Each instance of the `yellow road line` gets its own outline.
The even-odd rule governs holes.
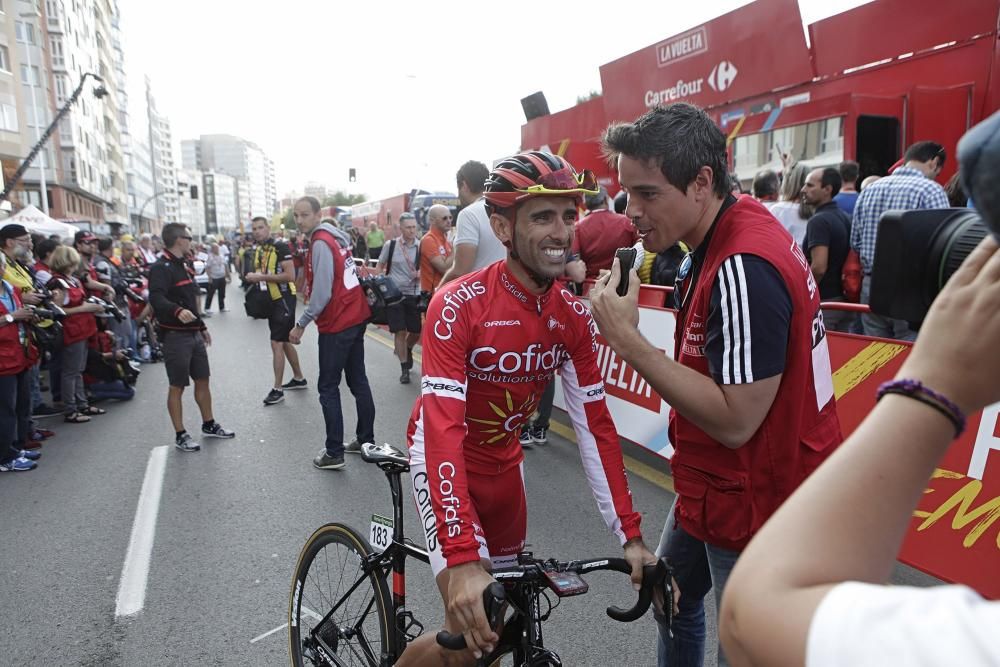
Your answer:
[[[671,476],[631,457],[623,455],[624,465],[628,471],[665,490],[675,493]],[[576,445],[578,443],[573,429],[553,420],[550,424],[550,430]],[[394,349],[394,345],[383,336],[370,330],[366,332],[366,336],[390,349]],[[416,361],[420,362],[421,357],[417,351],[413,355]]]
[[[835,397],[839,399],[892,360],[906,349],[905,345],[882,342],[872,342],[833,373],[833,382]]]

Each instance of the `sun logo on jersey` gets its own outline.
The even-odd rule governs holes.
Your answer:
[[[478,444],[485,445],[491,445],[506,440],[526,422],[534,412],[536,407],[533,396],[528,396],[520,406],[515,407],[510,391],[505,391],[505,401],[503,407],[498,406],[491,401],[487,401],[487,403],[498,419],[480,419],[467,417],[467,421],[483,425],[488,428],[481,429],[482,439]]]

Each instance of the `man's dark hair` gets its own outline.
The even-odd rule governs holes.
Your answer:
[[[772,170],[763,170],[756,174],[752,182],[752,195],[758,199],[763,199],[768,197],[776,199],[778,195],[779,185],[779,179],[777,174]]]
[[[269,219],[263,216],[257,216],[253,218],[252,217],[251,224],[258,222],[256,221],[264,221],[265,223],[269,223]]]
[[[585,204],[588,211],[598,210],[602,205],[606,205],[608,196],[607,190],[603,186],[599,186],[598,192],[595,194],[585,196]]]
[[[713,192],[723,200],[729,193],[731,186],[729,175],[725,136],[701,108],[685,103],[677,103],[666,106],[658,106],[645,113],[633,123],[620,123],[609,126],[602,137],[602,150],[613,168],[621,155],[657,165],[668,182],[684,193],[702,167],[709,166],[713,175]]]
[[[936,157],[939,158],[939,166],[943,166],[946,158],[946,152],[943,146],[937,142],[929,141],[921,141],[913,144],[907,149],[903,157],[904,164],[909,161],[926,162]]]
[[[842,180],[840,172],[837,168],[827,167],[822,170],[821,182],[820,184],[821,188],[831,187],[831,197],[836,196],[840,191],[842,184]]]
[[[306,195],[296,200],[296,204],[303,202],[307,202],[314,213],[318,213],[321,209],[321,205],[319,201],[316,197]]]
[[[186,225],[179,223],[169,223],[164,225],[161,232],[161,236],[164,247],[169,248],[173,247],[181,236],[188,235]]]
[[[842,183],[850,183],[855,185],[856,188],[859,172],[859,165],[856,161],[846,160],[839,164],[839,172],[842,179]]]
[[[99,252],[103,253],[114,245],[114,240],[110,237],[105,237],[101,236],[103,237],[99,237],[97,245]]]
[[[39,259],[43,259],[53,252],[57,247],[61,245],[59,241],[49,238],[45,238],[34,246],[34,250],[36,255]]]
[[[470,160],[461,166],[456,175],[457,188],[461,188],[462,183],[465,183],[469,190],[475,194],[482,194],[485,187],[485,182],[489,176],[489,169],[481,162]]]
[[[614,197],[614,209],[616,213],[624,215],[627,207],[628,197],[626,191],[622,190]]]

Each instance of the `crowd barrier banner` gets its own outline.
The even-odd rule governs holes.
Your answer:
[[[966,584],[990,599],[1000,599],[1000,477],[1000,403],[969,417],[967,431],[950,447],[930,481],[907,532],[898,560],[947,581]],[[894,377],[911,349],[907,343],[832,332],[828,334],[837,410],[845,437],[855,429],[874,406],[877,386]],[[604,379],[608,405],[621,437],[669,459],[674,451],[667,434],[668,404],[598,336],[598,361]],[[674,311],[641,304],[639,328],[647,340],[672,358],[676,319]],[[645,286],[643,303],[663,302],[652,293],[663,289]],[[557,381],[555,406],[565,409],[561,385]],[[867,501],[874,507],[879,502],[876,488]]]

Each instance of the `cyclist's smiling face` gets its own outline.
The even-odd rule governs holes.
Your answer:
[[[579,216],[576,198],[570,197],[535,197],[526,200],[517,208],[514,229],[513,247],[523,264],[538,275],[553,278],[562,276],[569,256],[575,224]],[[509,221],[502,216],[498,216],[500,224],[493,228],[502,242],[510,239]]]

